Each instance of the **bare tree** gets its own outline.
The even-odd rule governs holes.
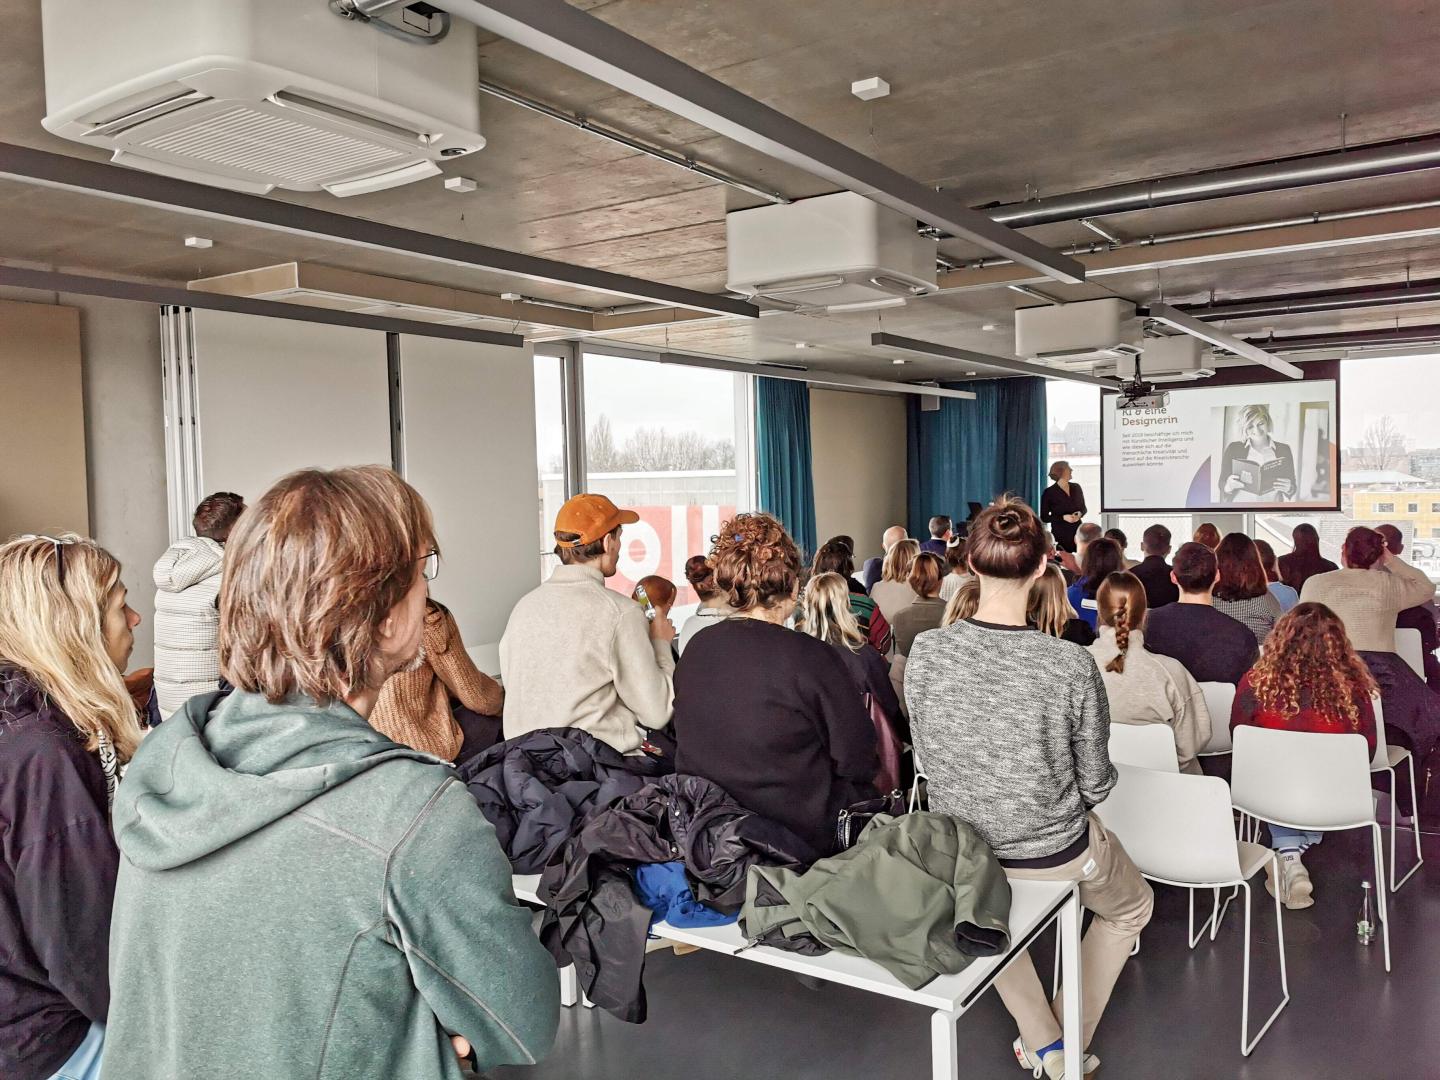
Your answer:
[[[1384,415],[1369,424],[1355,449],[1355,460],[1358,468],[1379,471],[1401,468],[1409,451],[1408,442],[1390,415]]]
[[[735,449],[732,439],[712,439],[692,430],[671,432],[664,428],[638,428],[620,444],[616,444],[608,417],[602,414],[591,424],[587,437],[587,467],[596,472],[643,472],[716,470],[733,469],[735,465]]]

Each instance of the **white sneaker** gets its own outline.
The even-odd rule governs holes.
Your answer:
[[[1301,910],[1313,906],[1313,884],[1308,869],[1303,865],[1300,851],[1290,850],[1279,853],[1279,898],[1288,910]],[[1266,867],[1267,874],[1266,889],[1272,896],[1276,895],[1277,887],[1276,871],[1274,862],[1267,862]]]
[[[1017,1061],[1021,1067],[1030,1070],[1036,1080],[1042,1077],[1052,1080],[1063,1080],[1065,1073],[1065,1054],[1063,1048],[1054,1049],[1044,1055],[1043,1059],[1024,1045],[1023,1038],[1017,1038],[1012,1046]],[[1082,1063],[1082,1073],[1087,1077],[1099,1068],[1100,1061],[1094,1054],[1086,1053]]]

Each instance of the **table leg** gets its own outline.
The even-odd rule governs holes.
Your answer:
[[[958,1080],[958,1045],[957,1016],[943,1010],[938,1010],[932,1014],[931,1029],[932,1063],[932,1080]]]
[[[1063,1036],[1066,1048],[1066,1065],[1065,1080],[1083,1080],[1084,1040],[1084,1027],[1082,1013],[1081,933],[1083,913],[1076,885],[1058,915],[1062,959],[1064,996],[1063,1007]]]

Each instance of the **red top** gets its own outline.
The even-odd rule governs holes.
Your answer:
[[[1359,713],[1359,727],[1352,728],[1347,718],[1316,710],[1304,704],[1297,713],[1287,714],[1271,709],[1261,709],[1251,684],[1251,672],[1246,672],[1238,686],[1230,720],[1231,730],[1240,725],[1250,725],[1269,729],[1340,734],[1361,733],[1366,739],[1370,755],[1374,755],[1376,740],[1375,714],[1372,703],[1368,695],[1358,699]]]

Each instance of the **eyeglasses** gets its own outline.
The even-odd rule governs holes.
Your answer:
[[[65,578],[65,568],[63,554],[64,547],[75,541],[67,539],[60,539],[42,534],[30,534],[20,538],[27,541],[41,540],[51,543],[54,548],[58,586],[63,589]]]
[[[415,560],[424,564],[422,572],[423,576],[426,581],[434,581],[438,575],[439,569],[439,554],[437,550],[432,550],[419,560]]]

